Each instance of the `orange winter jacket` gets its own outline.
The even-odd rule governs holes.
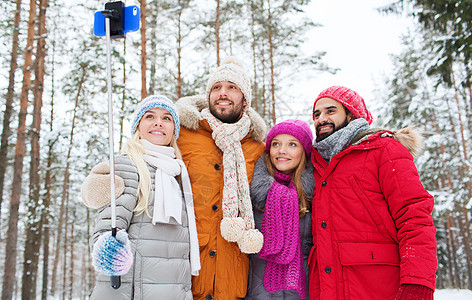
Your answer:
[[[178,142],[184,161],[187,166],[192,186],[198,235],[200,248],[201,269],[199,275],[192,278],[192,288],[194,299],[215,299],[219,300],[244,298],[246,294],[248,274],[248,256],[240,251],[237,243],[227,241],[221,236],[220,225],[222,214],[221,208],[224,182],[223,175],[223,153],[216,145],[212,137],[212,131],[206,120],[201,119],[200,111],[207,106],[207,102],[203,96],[195,96],[181,99],[176,103],[182,125]],[[249,183],[251,182],[255,164],[266,148],[262,142],[265,137],[266,128],[263,119],[251,108],[246,110],[251,120],[251,132],[240,141],[246,161],[246,167]]]

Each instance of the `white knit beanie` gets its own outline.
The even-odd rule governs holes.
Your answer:
[[[235,57],[229,56],[223,60],[220,66],[211,74],[207,84],[206,91],[207,99],[209,99],[211,89],[215,83],[223,81],[228,81],[233,83],[237,85],[240,89],[243,94],[246,101],[249,107],[251,104],[251,84],[249,76],[245,72],[243,64]]]

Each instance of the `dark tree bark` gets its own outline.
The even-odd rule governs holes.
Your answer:
[[[268,1],[268,40],[269,44],[270,62],[270,72],[271,76],[270,80],[271,84],[271,99],[272,121],[272,125],[276,125],[275,101],[275,85],[274,64],[274,44],[272,38],[272,18],[270,5],[270,1]]]
[[[50,227],[49,227],[51,216],[50,212],[51,194],[52,182],[53,180],[52,167],[54,159],[54,146],[60,136],[58,134],[57,137],[48,144],[47,161],[44,185],[45,194],[43,204],[43,210],[41,214],[41,223],[43,227],[43,266],[42,279],[41,300],[47,300],[48,292],[49,272],[49,257]],[[54,57],[55,49],[55,42],[52,40],[51,81],[51,104],[49,126],[49,131],[53,132],[54,111],[55,79],[54,81],[55,61]]]
[[[181,59],[182,45],[182,22],[181,18],[182,16],[183,8],[181,7],[178,14],[178,27],[177,48],[177,83],[176,87],[177,99],[180,99],[182,96],[182,78],[181,65],[182,57]]]
[[[147,64],[146,41],[146,0],[140,0],[141,6],[141,84],[142,82],[141,91],[141,95],[142,99],[146,98],[147,96],[147,89],[146,78]]]
[[[216,0],[216,9],[215,24],[215,28],[216,48],[216,52],[217,66],[221,65],[220,64],[220,0]]]
[[[10,300],[13,295],[13,288],[15,285],[17,248],[18,230],[18,224],[20,200],[22,186],[23,162],[25,154],[26,132],[26,119],[28,103],[28,95],[31,83],[31,77],[32,55],[34,36],[35,32],[36,4],[35,0],[30,0],[30,8],[28,25],[27,42],[24,58],[23,73],[23,84],[20,99],[20,109],[18,122],[16,148],[15,149],[14,176],[13,174],[12,192],[10,202],[10,214],[8,222],[8,227],[5,251],[4,275],[3,279],[2,300]]]
[[[19,43],[19,30],[21,6],[21,0],[16,0],[16,8],[14,20],[12,39],[12,46],[9,75],[9,81],[6,98],[5,109],[3,119],[3,129],[1,137],[0,152],[0,214],[1,212],[1,205],[3,201],[3,195],[5,175],[7,165],[8,161],[7,162],[8,147],[9,143],[8,140],[11,134],[10,123],[13,110],[14,87],[15,79],[15,73],[17,68],[17,64]]]
[[[24,255],[22,285],[22,300],[36,299],[36,282],[38,269],[39,251],[41,243],[42,226],[40,213],[42,211],[39,205],[40,195],[40,178],[39,174],[40,154],[40,143],[39,145],[42,116],[41,118],[42,102],[45,70],[46,42],[46,18],[47,0],[40,0],[38,40],[37,45],[36,60],[34,65],[35,77],[33,92],[34,96],[33,101],[33,121],[31,131],[31,151],[30,174],[30,195],[28,205],[28,209],[26,231],[26,237]]]

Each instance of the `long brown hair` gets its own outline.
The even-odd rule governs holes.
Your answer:
[[[307,153],[303,152],[300,162],[294,172],[291,173],[291,178],[293,182],[297,192],[299,205],[299,217],[303,217],[309,211],[311,204],[311,199],[308,197],[303,189],[301,177],[302,173],[306,168],[307,164],[307,159],[306,154]],[[270,157],[270,153],[266,153],[264,161],[267,167],[269,174],[274,177],[276,169],[272,163]]]

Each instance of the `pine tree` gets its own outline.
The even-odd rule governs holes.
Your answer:
[[[16,7],[14,16],[14,20],[12,32],[12,40],[10,60],[9,79],[6,98],[5,109],[3,116],[3,128],[1,136],[0,153],[0,217],[1,215],[1,205],[3,201],[3,196],[5,176],[8,161],[7,158],[9,141],[8,140],[11,134],[10,124],[13,111],[14,92],[15,76],[17,65],[19,42],[19,33],[21,5],[21,0],[16,0]]]
[[[23,70],[23,84],[20,99],[20,108],[17,132],[17,138],[15,152],[14,174],[11,194],[6,247],[5,262],[5,267],[3,279],[2,300],[7,300],[12,298],[16,272],[16,262],[17,250],[18,232],[19,210],[22,187],[23,161],[25,153],[26,135],[26,119],[28,103],[28,96],[31,80],[32,54],[35,29],[36,8],[36,4],[35,0],[31,0],[30,5],[28,26],[27,45],[25,50]]]
[[[39,254],[42,233],[40,195],[40,175],[39,171],[40,161],[40,138],[42,114],[41,115],[44,85],[46,44],[46,11],[48,4],[48,0],[41,0],[39,4],[39,12],[38,37],[36,51],[36,57],[34,65],[35,79],[33,93],[33,121],[31,131],[31,150],[30,173],[30,196],[27,205],[28,209],[26,231],[26,237],[23,268],[22,291],[22,299],[32,299],[36,297],[36,283],[38,268]]]

